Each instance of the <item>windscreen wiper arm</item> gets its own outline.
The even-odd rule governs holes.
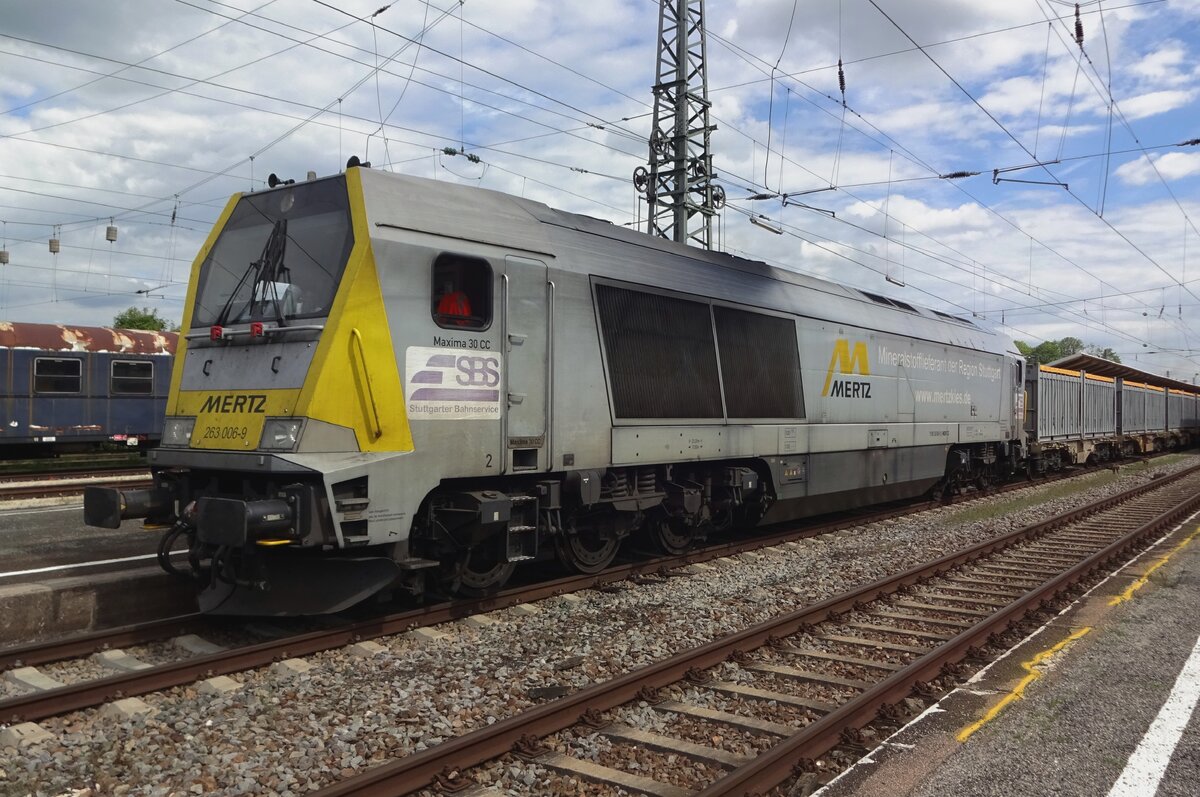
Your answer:
[[[258,287],[265,279],[287,271],[282,265],[286,245],[287,229],[287,220],[281,219],[276,221],[268,238],[259,259],[250,263],[228,298],[215,322],[216,326],[224,326],[227,322],[234,303],[247,280],[254,275],[249,302],[252,308]],[[282,325],[282,316],[276,295],[274,302],[277,319]]]

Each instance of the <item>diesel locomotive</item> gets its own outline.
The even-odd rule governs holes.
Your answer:
[[[233,614],[304,614],[336,611],[378,594],[437,590],[479,594],[500,588],[520,563],[553,559],[578,572],[606,567],[629,537],[677,553],[716,532],[952,489],[1029,466],[1030,432],[1025,428],[1026,366],[1010,342],[968,320],[718,252],[701,251],[511,195],[352,166],[341,174],[232,197],[194,263],[160,448],[151,454],[155,487],[139,491],[90,490],[85,497],[86,522],[108,528],[132,517],[165,528],[159,557],[166,568],[196,578],[203,611]]]

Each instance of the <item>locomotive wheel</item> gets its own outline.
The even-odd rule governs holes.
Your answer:
[[[651,523],[651,531],[656,544],[663,552],[672,555],[680,555],[685,553],[693,547],[698,537],[695,527],[688,527],[671,518],[661,518]]]
[[[587,574],[597,573],[608,567],[615,558],[620,545],[620,539],[615,535],[586,531],[570,534],[558,535],[556,545],[559,560],[568,568],[577,572]]]
[[[472,597],[481,597],[497,591],[508,581],[515,569],[515,563],[505,562],[495,552],[486,550],[483,546],[477,546],[468,552],[459,569],[460,585],[457,591],[461,594]]]

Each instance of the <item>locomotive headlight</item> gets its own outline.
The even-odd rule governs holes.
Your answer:
[[[260,445],[261,449],[290,451],[295,449],[298,442],[303,425],[303,419],[284,418],[286,419],[267,419],[264,424]]]
[[[165,447],[188,447],[195,424],[195,418],[167,418],[164,424],[161,445]]]

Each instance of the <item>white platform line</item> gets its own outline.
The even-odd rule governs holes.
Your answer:
[[[137,556],[59,565],[25,570],[0,573],[0,579],[84,568],[138,561],[157,558],[157,554],[146,554]],[[171,556],[185,555],[187,551],[172,551]]]
[[[1136,749],[1130,757],[1122,774],[1108,793],[1108,797],[1146,797],[1155,794],[1169,764],[1174,751],[1187,726],[1200,696],[1200,639],[1198,639],[1171,692]]]
[[[14,509],[5,509],[0,504],[0,517],[4,517],[21,515],[38,514],[52,512],[79,511],[82,507],[82,503],[74,502],[68,505],[49,505],[41,507]]]

